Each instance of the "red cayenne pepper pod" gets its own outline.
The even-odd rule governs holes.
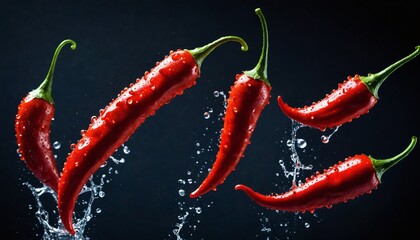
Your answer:
[[[409,55],[376,74],[368,74],[368,76],[362,76],[356,75],[353,77],[349,76],[345,82],[339,84],[337,89],[333,90],[331,93],[321,100],[310,105],[300,108],[295,108],[291,107],[283,101],[282,97],[278,96],[277,100],[280,108],[286,116],[304,125],[319,129],[323,131],[327,128],[332,128],[340,126],[357,118],[366,113],[377,103],[378,98],[378,91],[381,85],[387,78],[391,74],[397,69],[420,54],[420,46],[416,46],[416,50]]]
[[[123,90],[107,107],[100,111],[100,116],[92,118],[91,123],[67,158],[59,181],[58,198],[58,209],[63,224],[70,234],[75,235],[75,229],[72,222],[74,208],[79,194],[88,180],[99,168],[135,131],[149,116],[154,115],[157,110],[176,96],[183,94],[184,90],[196,84],[196,80],[200,75],[200,68],[203,61],[209,53],[222,44],[231,41],[240,42],[243,51],[248,51],[248,46],[242,38],[234,36],[224,36],[205,46],[191,50],[181,50],[173,51],[160,62],[140,79]]]
[[[23,98],[18,107],[18,112],[15,118],[15,131],[17,140],[18,150],[21,160],[25,161],[26,166],[28,167],[37,179],[55,191],[59,190],[58,189],[59,173],[56,164],[50,141],[50,127],[54,114],[55,109],[52,94],[52,85],[55,66],[58,55],[62,48],[67,44],[71,44],[71,49],[76,49],[76,43],[72,40],[68,39],[61,42],[56,49],[49,69],[46,77],[39,87],[31,91],[28,95]]]
[[[211,170],[198,189],[190,194],[190,198],[196,198],[212,190],[215,190],[218,185],[223,183],[226,177],[233,171],[240,160],[242,158],[257,123],[257,121],[263,109],[268,105],[271,91],[271,86],[267,78],[268,46],[268,35],[267,24],[260,8],[255,10],[261,22],[263,35],[263,43],[261,55],[255,68],[237,75],[236,80],[229,93],[230,95],[227,104],[223,127],[220,139],[219,148],[215,161]]]
[[[322,174],[318,173],[314,176],[307,179],[305,183],[293,188],[286,193],[273,195],[264,195],[256,192],[247,186],[239,184],[235,188],[235,190],[242,190],[254,201],[258,204],[269,209],[293,212],[303,212],[308,211],[312,212],[323,207],[330,207],[335,204],[346,202],[376,189],[381,182],[381,178],[384,172],[406,157],[416,145],[417,137],[413,136],[409,145],[403,152],[391,158],[383,160],[378,160],[370,156],[364,154],[356,155],[336,164],[323,172]]]

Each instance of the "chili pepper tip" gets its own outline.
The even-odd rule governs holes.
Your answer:
[[[247,187],[241,184],[237,184],[234,188],[236,190],[244,190],[246,187],[247,189]]]

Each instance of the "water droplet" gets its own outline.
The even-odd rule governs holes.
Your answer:
[[[105,196],[105,192],[101,191],[99,193],[99,197],[102,198]]]
[[[178,191],[178,192],[180,196],[185,196],[185,190],[181,189]]]
[[[92,116],[91,119],[91,123],[93,124],[97,119],[97,117],[96,116]]]
[[[56,140],[53,144],[54,149],[59,149],[61,147],[61,143],[57,141]]]
[[[219,97],[220,95],[221,94],[217,91],[213,91],[215,92],[213,93],[214,97]]]
[[[298,147],[303,149],[304,148],[307,146],[307,142],[303,139],[299,139],[301,138],[297,139],[297,145]]]
[[[209,119],[210,117],[210,113],[208,112],[204,112],[204,117],[205,119]]]
[[[101,213],[102,212],[101,208],[96,208],[96,213]]]
[[[202,211],[203,210],[199,207],[196,207],[195,210],[197,214],[200,214]]]
[[[292,140],[288,139],[290,140],[287,140],[286,145],[289,147],[291,147],[293,144]]]
[[[80,134],[81,132],[81,136],[84,136],[86,134],[86,130],[81,130]]]
[[[125,146],[123,147],[123,151],[125,154],[129,154],[130,152],[130,148],[129,150],[128,146]]]
[[[327,144],[329,141],[329,137],[328,137],[324,135],[322,135],[321,138],[322,143]]]
[[[307,221],[305,224],[306,229],[307,228],[311,227],[310,226],[310,225]]]
[[[185,180],[181,179],[180,180],[179,178],[178,183],[183,184],[185,184]]]

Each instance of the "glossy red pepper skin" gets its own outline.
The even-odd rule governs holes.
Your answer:
[[[257,8],[255,11],[259,18],[261,23],[263,35],[263,44],[260,58],[254,69],[236,75],[235,81],[229,92],[229,96],[225,113],[224,122],[220,137],[219,148],[216,159],[210,172],[197,189],[190,194],[190,198],[196,198],[212,190],[216,190],[216,187],[224,182],[227,176],[233,171],[244,154],[256,126],[259,117],[264,108],[269,104],[270,94],[272,88],[267,78],[268,46],[268,35],[267,24],[261,9]]]
[[[18,112],[16,116],[15,129],[21,160],[24,160],[26,165],[31,171],[35,177],[55,191],[59,190],[58,189],[59,173],[57,168],[55,159],[50,141],[51,122],[54,116],[55,109],[53,104],[51,104],[43,99],[28,96],[23,99],[18,108]]]
[[[59,185],[58,198],[58,206],[63,223],[73,236],[75,231],[72,225],[72,218],[75,203],[81,190],[93,173],[97,171],[102,164],[121,146],[148,117],[154,114],[156,110],[176,96],[182,94],[183,90],[194,85],[199,75],[199,69],[192,56],[186,51],[173,52],[141,79],[139,79],[129,88],[125,90],[103,110],[98,118],[93,118],[89,127],[68,157],[62,172]]]
[[[333,128],[338,127],[345,123],[350,122],[364,114],[368,113],[371,108],[376,104],[379,98],[378,91],[381,85],[387,78],[391,74],[397,69],[406,63],[417,57],[420,53],[420,46],[416,46],[416,50],[412,53],[381,71],[375,74],[369,74],[366,76],[355,75],[354,77],[349,76],[344,82],[339,84],[337,89],[334,90],[324,98],[317,102],[315,102],[311,105],[300,108],[291,107],[283,101],[282,97],[278,96],[277,100],[280,108],[287,117],[308,126],[324,131],[328,128]]]
[[[417,138],[413,137],[411,143],[404,152],[391,159],[383,160],[377,160],[364,154],[360,154],[349,157],[321,173],[312,176],[306,180],[306,182],[298,186],[283,194],[269,195],[264,195],[256,192],[247,186],[239,184],[235,186],[235,190],[242,190],[254,201],[258,204],[269,209],[293,212],[303,212],[308,211],[312,212],[318,209],[325,207],[329,208],[333,205],[340,203],[346,202],[362,195],[369,193],[377,188],[381,181],[381,177],[384,172],[409,154],[417,142]]]
[[[218,185],[223,183],[226,177],[233,171],[240,160],[243,156],[247,146],[250,142],[251,137],[256,126],[259,117],[264,108],[268,105],[270,96],[271,88],[265,82],[251,78],[243,74],[237,74],[235,82],[230,91],[225,114],[222,132],[220,137],[219,150],[212,168],[208,175],[196,191],[190,194],[190,197],[194,198],[204,194],[211,190],[215,190]]]
[[[100,111],[99,117],[93,117],[88,129],[82,133],[82,137],[75,145],[73,150],[68,156],[59,182],[58,197],[58,207],[60,216],[66,229],[74,236],[75,231],[72,221],[74,207],[80,192],[88,180],[97,170],[135,131],[149,116],[154,115],[157,110],[176,96],[182,94],[184,90],[196,84],[196,80],[200,75],[200,63],[206,55],[202,56],[200,50],[196,57],[194,50],[179,50],[172,52],[140,79],[126,88],[105,108]],[[240,41],[247,51],[246,43],[238,37],[225,37],[215,41],[219,46],[221,42],[231,41]],[[212,50],[206,50],[207,55]]]
[[[76,49],[76,44],[73,40],[67,39],[60,43],[56,50],[49,70],[46,78],[37,89],[33,90],[26,96],[22,100],[18,106],[18,111],[15,120],[15,133],[17,139],[18,151],[20,155],[20,159],[24,161],[26,165],[31,171],[37,179],[52,189],[57,192],[59,179],[59,172],[56,163],[50,140],[51,124],[55,111],[55,107],[51,93],[52,79],[56,60],[61,49],[65,45],[71,43],[71,48]]]
[[[278,103],[281,109],[286,116],[305,125],[317,128],[323,131],[327,128],[333,128],[341,125],[361,116],[362,115],[368,113],[371,108],[377,103],[377,99],[360,79],[360,75],[355,75],[354,77],[350,77],[344,82],[339,84],[337,89],[334,90],[323,99],[309,106],[306,106],[302,108],[293,108],[284,102],[280,95],[277,99]]]

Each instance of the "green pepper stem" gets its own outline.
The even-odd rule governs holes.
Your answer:
[[[417,138],[418,137],[414,136],[411,138],[411,142],[409,145],[404,151],[397,155],[391,158],[379,160],[374,158],[370,156],[368,157],[371,159],[374,169],[375,169],[378,180],[381,181],[381,176],[382,178],[383,173],[403,159],[408,156],[415,146],[417,142]]]
[[[52,88],[53,76],[57,59],[62,47],[68,44],[71,44],[71,48],[72,50],[76,49],[76,44],[73,40],[69,39],[66,39],[60,43],[56,49],[52,59],[51,64],[45,79],[44,80],[40,85],[39,87],[34,90],[30,92],[30,95],[35,98],[41,98],[52,104],[54,103],[52,96]]]
[[[379,72],[375,74],[373,74],[369,73],[368,76],[363,76],[361,77],[361,81],[365,84],[372,94],[378,99],[378,91],[381,85],[387,78],[390,75],[396,70],[403,65],[419,55],[420,53],[420,45],[419,45],[414,48],[416,49],[414,52],[398,61]]]
[[[187,51],[193,56],[200,69],[202,64],[202,63],[207,56],[215,49],[224,43],[231,41],[239,42],[242,46],[241,49],[242,51],[246,51],[248,50],[248,46],[246,42],[241,38],[236,36],[224,36],[204,46],[195,48],[196,49],[190,50],[185,50]]]
[[[269,81],[268,80],[267,74],[268,58],[268,50],[269,46],[268,39],[268,29],[266,21],[264,16],[260,8],[257,8],[255,11],[259,18],[261,23],[263,36],[263,41],[261,54],[258,62],[254,69],[246,71],[244,71],[245,75],[254,79],[263,81],[264,82],[269,86],[271,85]]]

